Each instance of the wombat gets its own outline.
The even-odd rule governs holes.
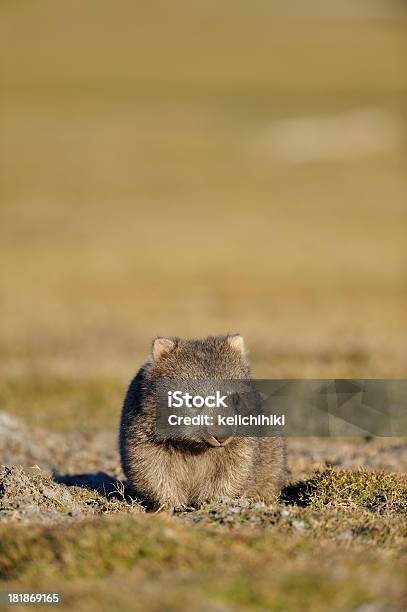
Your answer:
[[[151,358],[140,370],[129,386],[122,411],[120,431],[120,447],[122,466],[131,490],[149,502],[152,507],[174,510],[199,505],[206,501],[214,501],[226,497],[244,497],[271,502],[280,491],[284,476],[285,453],[284,439],[277,437],[258,438],[248,437],[229,437],[225,439],[208,435],[198,439],[160,439],[156,434],[155,424],[156,408],[155,390],[158,380],[250,379],[250,369],[243,339],[239,334],[220,336],[213,336],[200,340],[187,340],[176,338],[157,338],[153,341]]]

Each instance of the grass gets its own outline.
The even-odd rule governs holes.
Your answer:
[[[8,263],[1,286],[1,374],[23,389],[34,375],[49,383],[50,396],[59,379],[99,379],[102,392],[117,379],[125,384],[148,352],[152,336],[159,334],[194,336],[238,330],[245,335],[252,352],[255,374],[260,377],[402,376],[405,371],[405,286],[404,282],[405,152],[403,147],[339,161],[321,160],[301,165],[285,164],[274,157],[269,139],[270,129],[280,119],[301,116],[331,116],[373,106],[390,116],[401,133],[405,124],[405,21],[399,12],[383,20],[322,19],[314,11],[305,19],[290,19],[277,3],[217,7],[228,19],[218,20],[210,8],[198,3],[127,3],[128,25],[110,3],[56,5],[44,0],[35,5],[2,3],[3,87],[1,163],[3,169],[0,256]],[[117,402],[116,393],[107,392],[100,403]],[[109,24],[107,41],[103,24]]]
[[[406,500],[406,482],[402,477],[376,473],[370,481],[367,473],[329,470],[308,482],[307,487],[311,493],[306,507],[284,509],[284,503],[268,508],[258,504],[251,508],[251,515],[262,517],[264,522],[251,527],[234,512],[228,529],[210,521],[211,512],[209,508],[198,511],[208,519],[198,526],[191,523],[191,516],[174,517],[141,513],[125,517],[118,515],[93,519],[62,527],[3,526],[0,533],[0,584],[39,589],[54,584],[65,593],[68,609],[92,600],[92,606],[112,601],[113,587],[118,607],[124,609],[129,605],[130,591],[126,581],[141,596],[137,605],[167,606],[174,610],[184,596],[188,601],[197,598],[205,606],[226,605],[283,610],[311,609],[322,610],[328,596],[332,610],[350,609],[371,602],[400,610],[406,597],[404,580],[405,506],[392,503],[378,513],[378,503],[391,483],[394,497]],[[383,515],[387,514],[393,530],[386,539]],[[366,503],[365,486],[367,481],[370,489],[369,503]],[[351,491],[344,504],[343,486]],[[338,509],[335,521],[329,521],[329,514]],[[318,566],[309,563],[317,556]],[[374,581],[369,580],[372,573],[378,578]],[[224,568],[220,576],[218,567]]]
[[[285,493],[287,501],[294,499],[296,503],[305,506],[310,505],[320,509],[327,506],[335,508],[361,508],[369,511],[382,513],[395,511],[403,513],[407,512],[407,482],[405,477],[382,472],[375,472],[361,468],[356,472],[338,471],[331,468],[321,474],[317,474],[307,481],[298,485],[292,484]]]
[[[86,378],[82,380],[75,380],[71,377],[62,376],[56,377],[47,377],[43,375],[28,374],[23,376],[4,377],[0,382],[0,405],[17,416],[22,417],[30,424],[42,427],[50,427],[58,431],[94,431],[106,429],[117,425],[120,411],[126,388],[126,383],[117,379],[104,377]]]
[[[405,192],[406,9],[402,2],[310,2],[294,11],[280,1],[227,2],[167,1],[113,3],[36,1],[0,3],[1,134],[0,257],[5,264],[0,289],[0,408],[29,424],[5,456],[58,467],[59,472],[113,470],[115,458],[103,435],[116,430],[125,387],[147,355],[155,335],[201,336],[238,330],[246,337],[256,378],[404,378],[406,373]],[[181,606],[199,610],[239,609],[308,610],[373,608],[405,610],[405,480],[385,472],[323,470],[313,475],[315,458],[306,439],[296,460],[302,476],[273,508],[215,504],[179,518],[128,513],[125,500],[108,500],[99,493],[70,487],[72,498],[89,511],[65,521],[67,511],[56,502],[42,500],[56,523],[44,526],[2,524],[0,528],[1,573],[5,587],[64,590],[67,609],[176,610]],[[273,136],[283,121],[299,117],[345,121],[349,114],[371,109],[379,113],[385,127],[357,125],[352,133],[363,149],[349,145],[349,156],[335,159],[335,146],[308,163],[291,163],[282,157]],[[380,453],[377,446],[361,445],[359,456],[403,471],[402,448]],[[334,441],[321,459],[323,466],[338,457],[355,459],[356,443]]]
[[[278,501],[270,506],[248,500],[226,500],[174,515],[148,513],[116,486],[114,497],[108,489],[97,492],[88,478],[63,477],[53,481],[50,475],[38,469],[5,468],[4,479],[0,474],[0,511],[4,520],[0,523],[0,587],[9,590],[54,590],[63,592],[67,609],[97,609],[111,604],[115,598],[117,609],[178,609],[181,601],[196,602],[205,610],[222,605],[246,609],[323,610],[328,596],[332,610],[352,609],[370,603],[397,610],[403,609],[406,596],[404,576],[405,571],[406,513],[407,482],[404,475],[378,471],[327,469],[286,487]],[[136,590],[138,599],[131,604]]]

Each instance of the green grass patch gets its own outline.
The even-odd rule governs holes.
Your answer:
[[[282,497],[283,501],[304,506],[310,505],[315,508],[323,508],[327,506],[345,509],[362,509],[378,513],[391,512],[407,514],[407,481],[404,475],[386,473],[381,471],[375,472],[361,468],[356,471],[329,469],[317,474],[308,480],[286,487]]]
[[[104,377],[96,378],[67,378],[32,374],[27,376],[11,377],[0,379],[0,407],[15,416],[23,418],[29,424],[60,431],[94,431],[118,426],[118,421],[126,389],[126,385],[121,381]]]
[[[143,562],[146,570],[158,573],[163,565],[174,568],[191,564],[199,566],[210,561],[217,548],[229,555],[227,544],[231,544],[232,538],[226,534],[206,532],[171,521],[168,517],[148,516],[143,515],[129,520],[123,519],[113,520],[103,519],[62,527],[35,528],[22,526],[10,525],[0,527],[0,579],[40,577],[44,575],[61,575],[69,578],[103,576],[119,569],[128,568]],[[239,538],[234,538],[233,543],[234,550],[239,549]]]
[[[366,551],[297,533],[290,536],[278,530],[247,530],[239,532],[185,524],[176,519],[161,515],[137,515],[125,518],[104,518],[65,527],[34,528],[22,526],[3,527],[0,531],[0,584],[33,586],[56,585],[65,595],[68,609],[88,601],[91,608],[110,605],[114,599],[119,609],[127,609],[137,593],[134,609],[179,609],[181,600],[191,605],[199,601],[207,610],[221,604],[248,609],[299,610],[325,610],[327,600],[332,610],[350,609],[373,601],[396,610],[401,609],[404,595],[403,562],[394,552],[381,549]]]

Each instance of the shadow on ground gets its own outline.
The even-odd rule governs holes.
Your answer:
[[[146,499],[140,494],[132,489],[125,483],[102,471],[92,473],[68,474],[54,474],[53,479],[56,483],[68,486],[73,486],[95,491],[104,496],[109,500],[116,499],[130,503],[137,502],[149,510],[149,505]]]
[[[310,496],[310,484],[313,484],[313,479],[306,480],[300,481],[290,484],[283,488],[279,499],[283,503],[290,505],[296,505],[301,507],[305,507],[309,505],[311,501]]]
[[[150,505],[146,499],[139,493],[134,491],[125,483],[102,471],[92,473],[68,474],[54,474],[53,480],[59,484],[63,484],[67,486],[73,486],[95,491],[103,495],[108,499],[117,499],[131,503],[135,501],[143,505],[147,510],[151,510]],[[309,479],[291,484],[283,488],[280,497],[280,501],[286,504],[306,507],[310,502],[310,484],[313,484],[313,480]]]
[[[54,474],[53,480],[59,484],[64,484],[68,486],[75,486],[97,491],[108,498],[116,498],[123,499],[123,497],[131,501],[132,497],[126,484],[104,472],[100,471],[95,473],[67,474]]]

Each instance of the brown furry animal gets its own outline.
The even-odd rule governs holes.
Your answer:
[[[206,338],[202,340],[183,340],[176,338],[157,338],[153,343],[151,359],[143,366],[130,384],[122,411],[120,434],[120,447],[123,470],[133,491],[147,500],[155,507],[179,509],[226,497],[247,497],[269,501],[279,493],[284,474],[284,440],[274,437],[263,438],[235,437],[218,440],[212,436],[188,440],[158,440],[155,429],[156,403],[154,390],[159,379],[251,379],[243,339],[239,334]]]

